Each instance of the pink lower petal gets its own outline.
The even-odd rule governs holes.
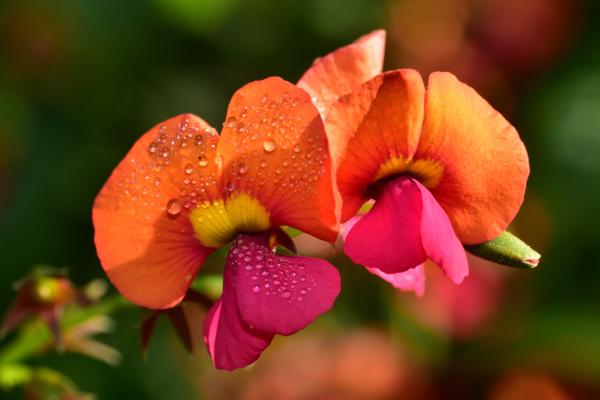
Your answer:
[[[237,303],[234,271],[226,268],[224,275],[223,295],[211,308],[205,317],[204,326],[204,340],[216,368],[228,370],[232,370],[246,366],[254,362],[271,341],[274,335],[251,328],[241,318]]]
[[[468,273],[468,265],[464,248],[454,232],[449,218],[430,192],[416,180],[408,177],[399,177],[385,185],[373,208],[365,216],[352,218],[344,226],[344,248],[347,255],[355,262],[376,270],[372,272],[396,286],[401,284],[418,293],[420,285],[424,285],[424,279],[419,282],[414,272],[403,277],[397,274],[415,269],[429,258],[438,265],[453,282],[460,283]],[[405,282],[408,276],[416,279],[413,286]]]
[[[464,248],[454,231],[450,221],[446,213],[428,190],[418,182],[414,181],[421,193],[422,203],[422,211],[421,228],[422,244],[429,259],[430,259],[442,269],[447,277],[456,284],[460,284],[468,274],[468,262]]]
[[[410,178],[399,178],[385,185],[381,195],[370,211],[352,227],[346,235],[344,246],[344,252],[356,263],[368,266],[375,266],[384,273],[391,274],[402,272],[420,265],[428,259],[421,243],[421,211],[422,207],[420,192]]]
[[[400,273],[388,274],[383,272],[377,268],[367,267],[365,268],[371,273],[380,277],[392,285],[393,287],[402,291],[413,292],[419,297],[423,296],[425,289],[425,274],[423,264],[416,267]]]
[[[267,240],[261,236],[240,235],[233,245],[227,261],[227,268],[236,271],[236,283],[237,299],[241,316],[248,325],[265,332],[289,335],[305,327],[331,308],[340,291],[340,277],[337,269],[324,260],[298,256],[284,256],[273,253],[268,246]]]

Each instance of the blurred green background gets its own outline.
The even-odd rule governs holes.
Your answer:
[[[116,329],[101,339],[121,351],[124,360],[116,368],[76,354],[46,354],[30,361],[35,365],[47,365],[67,375],[85,392],[95,393],[100,399],[395,399],[399,398],[600,399],[600,239],[598,235],[600,192],[600,3],[593,1],[551,0],[157,0],[148,1],[0,0],[0,314],[6,311],[15,295],[10,286],[38,263],[69,267],[72,280],[79,285],[104,275],[95,254],[91,216],[92,201],[109,174],[139,136],[161,120],[189,111],[220,127],[232,92],[248,82],[276,74],[294,83],[313,60],[377,28],[388,29],[386,68],[413,67],[425,74],[435,70],[449,70],[474,87],[516,126],[528,148],[532,170],[526,201],[512,228],[544,256],[538,270],[520,272],[474,261],[473,278],[462,294],[433,275],[425,298],[418,303],[412,295],[400,294],[340,256],[335,261],[343,275],[343,292],[333,311],[295,338],[279,338],[254,367],[231,374],[214,372],[203,349],[191,359],[165,323],[161,323],[146,360],[142,360],[137,328],[143,314],[133,308],[115,314]],[[2,399],[23,398],[21,389],[0,392]]]

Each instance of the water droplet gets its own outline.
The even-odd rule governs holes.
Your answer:
[[[189,164],[189,163],[185,165],[184,172],[189,175],[190,173],[191,175],[194,171],[192,164]]]
[[[201,145],[203,143],[204,139],[202,135],[200,134],[198,134],[194,136],[194,143],[197,145]]]
[[[286,291],[282,293],[282,297],[287,299],[288,298],[292,297],[291,296],[291,292],[287,291]]]
[[[269,154],[273,153],[276,149],[277,147],[275,142],[271,140],[267,140],[263,142],[263,148],[265,153]]]
[[[240,163],[239,165],[238,172],[241,175],[245,175],[248,170],[248,166],[244,163]]]
[[[221,166],[223,162],[223,157],[221,155],[217,155],[215,158],[215,163],[218,165],[216,166]]]
[[[299,153],[301,150],[301,148],[299,144],[296,144],[293,149],[293,150],[295,153]]]
[[[201,167],[206,167],[208,164],[208,160],[206,156],[201,155],[201,156],[198,157],[198,165]]]
[[[234,128],[236,126],[237,120],[235,117],[229,117],[226,122],[226,126],[229,128]]]
[[[265,160],[261,160],[260,165],[261,168],[265,168],[267,166],[267,162]]]
[[[245,266],[245,269],[249,271],[253,269],[253,266],[250,264],[249,264]]]
[[[158,150],[158,144],[154,142],[151,142],[148,148],[148,152],[152,154],[156,153]]]
[[[182,210],[182,206],[179,200],[177,199],[172,199],[168,201],[167,206],[167,212],[170,217],[176,217],[180,214]]]
[[[253,293],[259,293],[261,290],[259,286],[257,285],[255,285],[252,289]]]

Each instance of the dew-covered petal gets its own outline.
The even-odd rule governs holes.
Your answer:
[[[396,70],[382,74],[363,84],[350,94],[342,98],[332,106],[326,120],[326,126],[333,158],[337,169],[337,183],[343,201],[342,222],[354,215],[359,208],[368,198],[365,192],[366,187],[376,179],[382,165],[391,158],[411,159],[417,147],[423,118],[423,109],[425,88],[420,74],[413,70]]]
[[[337,235],[338,223],[329,148],[322,121],[308,94],[296,86],[277,77],[273,77],[250,83],[238,90],[231,99],[217,151],[223,160],[223,185],[226,190],[248,193],[266,208],[274,225],[289,225],[325,240],[334,241]]]
[[[205,344],[216,368],[230,371],[247,366],[255,361],[270,343],[274,335],[261,332],[249,328],[241,319],[235,297],[235,287],[224,287],[223,295],[211,308],[205,317],[203,330]]]
[[[265,332],[289,335],[305,327],[331,308],[340,291],[340,277],[337,269],[327,262],[321,259],[297,256],[284,256],[273,253],[269,248],[266,238],[241,234],[234,243],[227,261],[227,268],[236,272],[236,289],[239,308],[242,318],[248,325]]]
[[[351,44],[340,48],[316,60],[313,64],[304,74],[297,85],[306,90],[312,97],[315,104],[324,117],[330,106],[339,98],[349,93],[358,86],[382,72],[384,58],[386,34],[384,30],[377,30],[361,37]]]
[[[207,123],[194,115],[186,114],[168,120],[154,127],[137,141],[130,151],[115,169],[96,198],[93,209],[96,249],[102,265],[111,281],[126,298],[139,305],[150,308],[167,308],[175,305],[181,300],[206,256],[210,253],[211,249],[201,246],[195,238],[188,214],[196,202],[216,196],[221,191],[217,186],[217,169],[214,162],[218,135]]]
[[[353,225],[346,234],[344,246],[345,252],[354,262],[370,267],[374,267],[384,274],[394,274],[406,271],[419,266],[429,258],[436,263],[453,282],[460,283],[468,273],[468,266],[465,251],[452,229],[449,219],[429,191],[416,180],[405,177],[399,177],[386,184],[372,209]]]
[[[437,159],[443,165],[444,173],[439,185],[431,190],[451,220],[455,232],[463,243],[474,244],[493,239],[505,230],[516,214],[523,200],[529,169],[527,152],[514,127],[471,88],[457,80],[452,74],[437,72],[430,75],[426,98],[423,130],[415,158]]]
[[[367,267],[365,268],[373,274],[383,279],[389,283],[395,288],[407,292],[414,292],[419,297],[423,296],[425,289],[425,273],[423,265],[420,265],[403,272],[389,274],[384,272],[377,268]]]

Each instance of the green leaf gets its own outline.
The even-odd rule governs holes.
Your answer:
[[[537,267],[540,259],[541,255],[534,250],[519,238],[506,231],[493,240],[476,245],[465,245],[467,251],[481,258],[506,266],[524,269],[531,269]]]
[[[22,364],[14,363],[9,363],[5,364],[0,364],[0,388],[7,390],[13,387],[25,384],[31,381],[32,377],[32,372],[31,368]]]

